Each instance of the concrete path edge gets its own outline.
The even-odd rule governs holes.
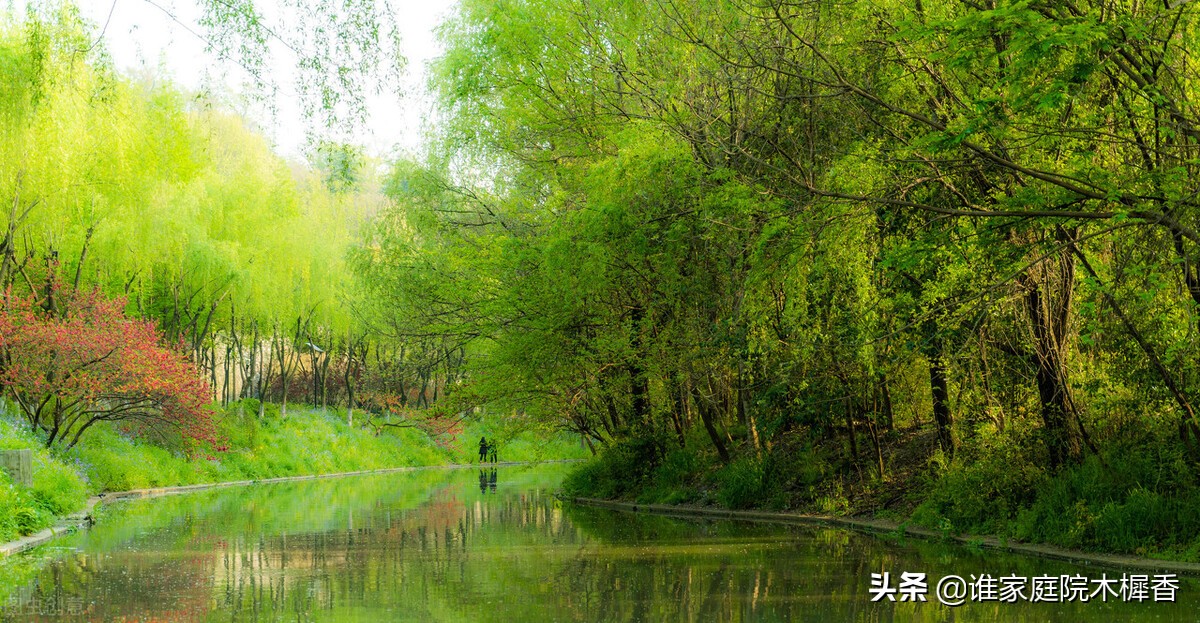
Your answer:
[[[563,500],[582,505],[626,511],[690,518],[702,517],[800,525],[817,525],[843,528],[882,536],[909,537],[956,543],[969,546],[1065,561],[1081,565],[1120,569],[1136,569],[1200,577],[1200,564],[1115,554],[1096,553],[984,536],[946,534],[941,532],[884,520],[855,518],[796,513],[763,511],[740,511],[717,508],[637,503],[564,496]]]
[[[433,469],[462,469],[476,467],[487,467],[576,462],[576,460],[552,460],[537,462],[505,462],[478,464],[456,464],[421,466],[413,466],[323,474],[282,477],[254,480],[231,481],[103,493],[90,497],[83,509],[62,518],[53,526],[4,544],[0,544],[0,559],[34,548],[62,535],[71,533],[90,524],[94,508],[100,503],[137,498],[143,498],[179,494],[211,489],[308,480],[392,473]]]

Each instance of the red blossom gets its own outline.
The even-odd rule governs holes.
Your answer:
[[[166,437],[177,434],[190,450],[198,444],[212,447],[217,439],[209,405],[209,388],[197,368],[179,351],[166,347],[153,323],[125,316],[125,300],[108,298],[98,291],[66,292],[60,288],[55,291],[56,310],[45,311],[33,297],[18,297],[6,291],[0,315],[0,386],[20,407],[32,426],[46,433],[48,447],[60,442],[72,447],[89,427],[100,421],[131,423],[141,433],[153,432]]]

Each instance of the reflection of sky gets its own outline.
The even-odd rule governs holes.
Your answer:
[[[209,85],[220,85],[218,90],[230,93],[247,91],[248,74],[234,63],[219,63],[214,56],[205,52],[205,43],[188,30],[204,32],[197,24],[199,2],[194,0],[77,0],[83,15],[100,29],[104,26],[104,42],[119,69],[134,74],[166,75],[187,90],[198,90]],[[368,98],[370,117],[366,125],[353,130],[352,140],[366,146],[372,154],[387,155],[395,146],[414,153],[420,144],[422,119],[430,113],[430,105],[424,89],[424,65],[438,53],[438,47],[433,30],[453,5],[453,0],[393,0],[393,5],[403,13],[396,20],[401,29],[403,50],[408,62],[403,85],[404,98],[386,93]],[[280,87],[276,109],[272,115],[263,104],[233,104],[234,108],[262,124],[281,152],[289,156],[299,156],[304,148],[305,126],[295,95],[293,66],[296,61],[295,55],[276,41],[270,63],[272,76]],[[258,0],[257,4],[268,18],[280,15],[276,0]],[[25,12],[19,0],[15,3],[17,15]]]

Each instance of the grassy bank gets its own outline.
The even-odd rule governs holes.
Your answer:
[[[416,428],[386,428],[377,435],[374,429],[347,425],[344,411],[290,407],[286,418],[280,416],[278,406],[267,404],[263,418],[257,417],[257,402],[230,406],[220,417],[220,431],[230,448],[205,457],[188,458],[178,451],[125,435],[115,428],[101,425],[90,430],[77,447],[67,451],[48,451],[23,422],[10,414],[0,414],[0,449],[32,448],[34,456],[34,480],[32,488],[15,485],[0,471],[0,543],[51,526],[56,518],[82,508],[88,496],[102,492],[167,486],[465,462],[473,459],[481,434],[501,440],[501,460],[529,461],[579,457],[578,443],[560,435],[539,431],[514,429],[472,421],[457,439],[434,440]]]
[[[881,478],[875,459],[863,447],[858,461],[854,461],[843,443],[813,443],[802,434],[793,435],[758,455],[744,443],[728,464],[722,464],[705,438],[695,436],[682,448],[672,439],[628,441],[611,445],[594,459],[576,468],[563,485],[568,495],[664,504],[691,504],[739,509],[789,510],[830,515],[881,518],[953,534],[975,534],[1088,551],[1145,556],[1192,562],[1200,561],[1200,479],[1177,439],[1148,433],[1108,443],[1076,465],[1053,472],[1044,469],[1044,451],[1033,428],[1011,425],[1005,430],[981,430],[975,442],[950,462],[940,453],[932,430],[916,428],[892,431],[881,437],[885,467]]]
[[[590,458],[591,454],[582,443],[578,436],[571,435],[545,428],[527,428],[534,423],[498,419],[487,421],[471,421],[466,424],[456,443],[450,449],[453,461],[459,463],[472,463],[478,460],[479,439],[483,437],[498,445],[498,461],[538,462],[547,460],[582,459]]]

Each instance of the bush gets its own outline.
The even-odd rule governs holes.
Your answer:
[[[715,480],[718,486],[717,497],[723,506],[733,509],[744,509],[761,505],[765,498],[767,490],[765,479],[764,461],[752,456],[745,456],[734,460],[716,473]]]
[[[1104,462],[1092,455],[1081,464],[1060,473],[1042,488],[1033,504],[1018,516],[1014,532],[1019,538],[1056,544],[1060,546],[1093,549],[1120,553],[1143,554],[1158,550],[1171,551],[1195,558],[1200,542],[1200,496],[1194,469],[1184,458],[1180,448],[1167,441],[1148,446],[1158,451],[1147,452],[1144,444],[1139,451],[1118,447],[1104,454]]]
[[[639,502],[650,503],[675,504],[695,501],[700,495],[695,482],[708,468],[708,462],[692,448],[681,448],[673,444],[654,471],[650,483],[638,498]]]
[[[1018,427],[1015,423],[1005,431],[981,435],[970,456],[960,456],[956,461],[947,464],[939,450],[933,462],[940,467],[940,476],[928,486],[926,499],[913,511],[912,519],[916,524],[939,530],[1006,534],[1012,521],[1022,509],[1032,503],[1037,491],[1046,482],[1047,476],[1036,459],[1035,429],[1031,426]]]
[[[663,459],[662,442],[656,438],[633,438],[608,445],[595,457],[569,474],[564,481],[564,491],[569,494],[582,497],[619,498],[627,497],[643,490],[645,485]]]
[[[638,502],[673,504],[712,500],[732,509],[785,507],[789,494],[799,488],[809,496],[826,474],[828,465],[808,447],[789,449],[778,448],[773,452],[765,452],[761,458],[754,454],[735,457],[728,465],[721,466],[706,437],[689,440],[687,447],[679,447],[673,438],[644,438],[627,440],[606,446],[597,457],[573,471],[564,481],[564,491],[570,495],[604,498],[635,498]]]

